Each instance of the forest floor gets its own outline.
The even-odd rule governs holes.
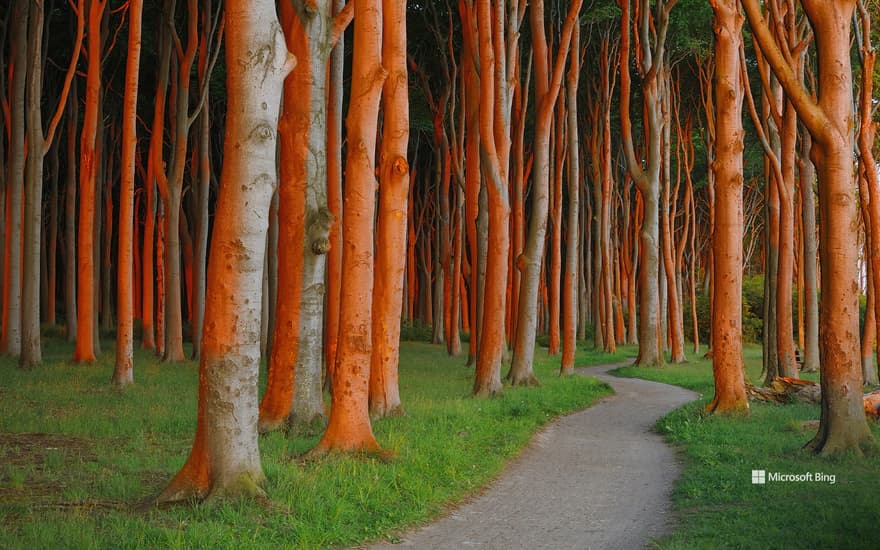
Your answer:
[[[380,544],[372,548],[386,550],[398,547],[453,549],[472,547],[503,550],[523,548],[633,549],[645,547],[653,539],[669,533],[672,527],[671,492],[681,470],[675,452],[653,428],[657,420],[674,409],[699,397],[694,392],[666,384],[608,376],[606,372],[620,364],[577,369],[581,373],[606,381],[615,391],[615,395],[590,408],[558,420],[537,434],[529,448],[482,494],[443,519],[420,530],[402,535],[391,544]]]
[[[555,419],[590,406],[611,393],[609,385],[590,377],[558,377],[559,360],[539,346],[534,367],[542,385],[536,388],[505,388],[502,395],[491,400],[470,398],[474,370],[464,367],[465,357],[448,357],[445,347],[410,341],[401,344],[400,381],[406,415],[374,422],[373,428],[380,444],[394,455],[389,461],[339,455],[316,461],[303,461],[298,458],[315,445],[319,434],[269,434],[259,439],[269,501],[209,502],[143,510],[141,504],[162,489],[182,464],[191,448],[196,412],[197,365],[192,361],[176,364],[162,363],[150,351],[136,350],[135,385],[121,392],[110,385],[113,363],[113,343],[106,339],[97,364],[80,365],[69,362],[74,348],[52,332],[44,339],[42,367],[26,372],[17,368],[14,358],[0,357],[0,548],[204,548],[208,549],[279,548],[339,548],[385,539],[392,533],[428,522],[479,492],[528,446],[535,432]],[[589,344],[579,344],[577,364],[599,364],[625,360],[634,354],[629,348],[614,356],[588,351]],[[261,369],[261,387],[265,386],[265,369]]]

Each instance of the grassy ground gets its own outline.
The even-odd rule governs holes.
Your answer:
[[[401,355],[401,391],[408,416],[375,422],[376,438],[397,457],[388,463],[363,458],[335,457],[311,463],[298,462],[295,457],[315,445],[317,437],[289,439],[278,433],[263,437],[260,443],[270,502],[211,503],[136,512],[136,504],[157,493],[183,463],[190,447],[195,423],[197,371],[193,363],[165,366],[143,351],[136,354],[135,386],[123,392],[111,389],[112,353],[105,353],[96,365],[82,366],[69,363],[73,348],[53,339],[44,348],[45,366],[33,372],[20,372],[12,359],[0,358],[0,546],[7,548],[256,548],[265,547],[308,548],[349,545],[387,535],[397,529],[424,522],[442,513],[445,507],[479,490],[522,450],[537,429],[556,416],[584,408],[611,391],[605,384],[584,377],[558,378],[558,361],[539,348],[535,369],[543,385],[539,388],[506,388],[502,397],[490,400],[469,399],[473,370],[464,368],[462,358],[449,359],[441,347],[415,343],[404,343]],[[581,351],[578,364],[609,362],[617,358]]]
[[[726,418],[703,415],[702,408],[713,396],[711,362],[702,360],[682,365],[670,365],[660,368],[625,367],[615,371],[618,375],[651,379],[687,387],[703,394],[701,399],[666,416],[658,422],[658,428],[683,451],[685,469],[674,491],[675,506],[680,513],[681,525],[672,535],[657,542],[658,547],[666,549],[695,548],[877,548],[880,537],[880,507],[876,504],[880,484],[880,452],[863,458],[822,459],[809,454],[801,448],[815,433],[815,425],[804,424],[819,419],[819,406],[799,404],[785,405],[753,404],[747,418]],[[790,482],[767,480],[766,485],[752,485],[752,469],[789,474],[810,474],[816,480],[819,473],[836,476],[834,480]],[[755,383],[760,383],[760,348],[750,347],[745,352],[748,377]],[[880,442],[880,426],[874,424],[874,433]]]

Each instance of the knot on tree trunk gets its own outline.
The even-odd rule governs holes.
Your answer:
[[[310,214],[308,222],[308,236],[312,253],[316,255],[326,254],[331,248],[329,237],[330,230],[335,219],[332,213],[326,207],[322,206]]]

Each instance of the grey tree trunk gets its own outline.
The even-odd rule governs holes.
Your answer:
[[[76,223],[77,201],[77,158],[76,141],[78,121],[78,103],[76,87],[73,85],[67,107],[67,146],[66,150],[67,158],[67,164],[65,188],[65,223],[64,227],[65,245],[65,284],[64,288],[66,337],[68,342],[75,342],[77,331],[77,291],[76,287],[77,281]]]
[[[9,291],[4,301],[7,311],[6,322],[3,327],[2,351],[8,355],[19,356],[22,348],[21,333],[22,295],[20,282],[22,274],[22,251],[19,245],[22,229],[22,206],[25,169],[25,85],[27,70],[27,39],[29,2],[25,0],[16,0],[14,8],[12,40],[12,55],[13,71],[11,84],[12,92],[9,98],[10,118],[10,134],[8,176],[8,204],[9,220],[6,244],[6,280],[4,286]]]
[[[803,132],[801,153],[800,174],[803,202],[801,209],[803,218],[804,259],[805,329],[805,342],[803,372],[817,372],[820,366],[819,343],[818,267],[817,258],[816,219],[814,189],[815,181],[815,169],[810,158],[810,152],[812,145],[812,140],[809,132]]]

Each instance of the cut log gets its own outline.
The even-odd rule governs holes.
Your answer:
[[[811,381],[785,377],[775,377],[769,387],[757,387],[747,382],[746,387],[747,393],[752,400],[767,402],[787,403],[795,401],[816,404],[820,404],[821,394],[820,385]]]
[[[876,420],[880,420],[880,390],[876,390],[869,393],[864,396],[864,407],[866,415],[867,416]]]
[[[821,386],[814,382],[806,380],[786,377],[775,377],[769,387],[759,387],[749,383],[746,384],[746,390],[750,399],[754,401],[783,403],[801,402],[815,404],[819,404],[821,400]],[[864,409],[867,417],[880,420],[880,390],[876,390],[864,395]]]

